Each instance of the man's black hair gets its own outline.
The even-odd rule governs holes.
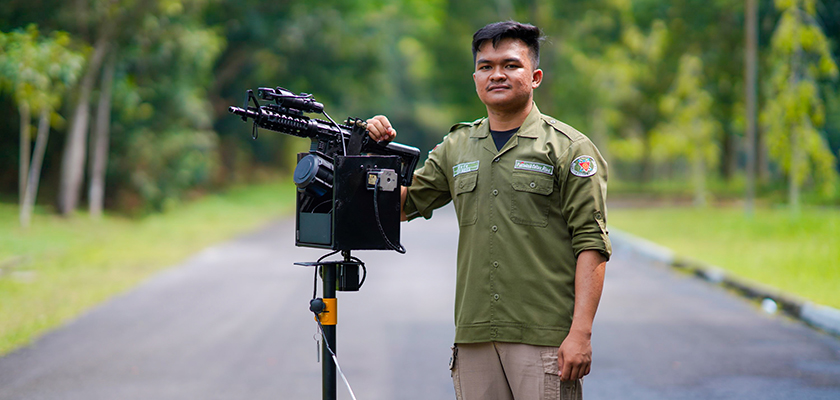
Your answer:
[[[492,40],[492,45],[495,49],[499,42],[503,39],[509,38],[522,40],[529,48],[533,66],[536,70],[539,64],[539,53],[540,43],[544,38],[539,28],[530,24],[523,24],[512,20],[493,23],[487,25],[475,32],[472,44],[472,50],[474,62],[476,61],[477,53],[485,41]]]

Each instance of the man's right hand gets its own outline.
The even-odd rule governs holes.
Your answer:
[[[391,142],[396,136],[396,131],[391,125],[389,120],[383,115],[377,115],[366,121],[368,133],[370,137],[378,142]]]

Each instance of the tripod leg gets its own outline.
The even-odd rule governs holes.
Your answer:
[[[336,352],[336,329],[337,317],[336,282],[336,264],[326,264],[322,266],[323,270],[323,294],[324,302],[328,304],[332,303],[332,307],[328,306],[329,313],[332,313],[330,321],[322,323],[324,335],[322,357],[322,386],[323,400],[337,400],[336,379],[336,367],[327,345],[331,346],[333,352]]]

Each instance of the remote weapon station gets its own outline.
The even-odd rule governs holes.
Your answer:
[[[294,181],[297,188],[295,246],[320,248],[334,250],[314,262],[295,263],[304,266],[312,266],[323,281],[323,298],[312,298],[310,305],[322,335],[322,366],[323,400],[336,399],[336,362],[335,358],[337,307],[336,291],[358,291],[364,282],[366,274],[364,262],[351,255],[351,250],[394,250],[403,254],[405,250],[400,244],[400,187],[410,185],[419,156],[418,148],[395,143],[379,143],[368,137],[365,121],[350,117],[342,124],[335,123],[324,110],[323,104],[316,102],[312,95],[303,93],[297,95],[284,88],[258,88],[257,95],[249,89],[243,108],[230,106],[228,112],[253,121],[252,138],[257,139],[258,128],[311,139],[310,152],[298,154],[298,162],[294,172]],[[329,121],[307,117],[307,113],[322,113]],[[323,261],[338,252],[344,257],[338,261]],[[260,99],[267,102],[261,106]]]

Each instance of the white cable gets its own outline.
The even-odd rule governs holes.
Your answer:
[[[338,362],[337,358],[330,345],[323,330],[320,320],[316,314],[316,320],[323,339],[325,343],[326,347],[330,354],[336,366],[338,372],[345,384],[351,396],[352,400],[357,400],[353,391],[346,377],[342,371]]]

